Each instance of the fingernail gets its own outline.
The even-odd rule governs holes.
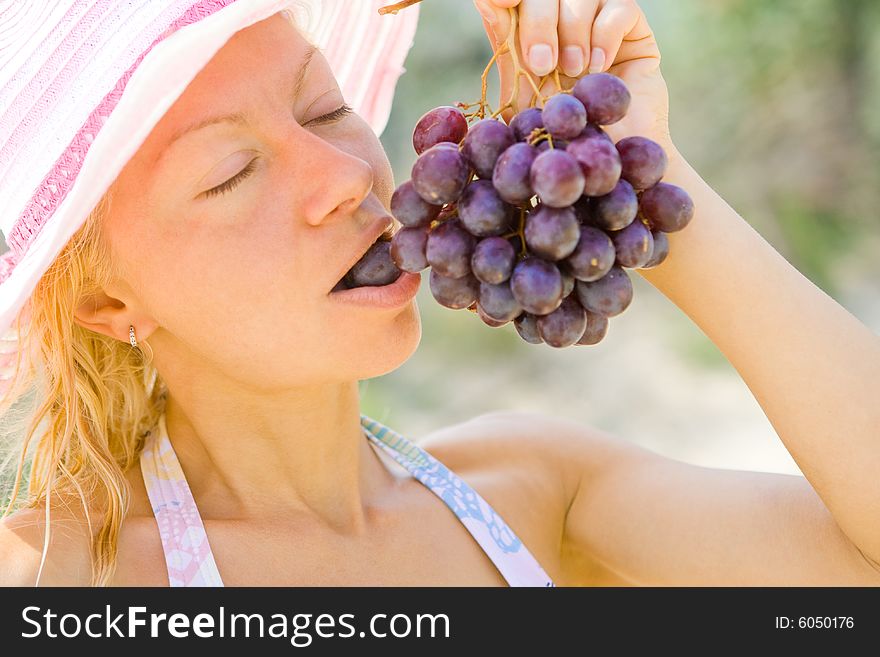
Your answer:
[[[536,75],[541,76],[548,74],[553,69],[552,58],[552,48],[547,44],[537,44],[530,47],[528,58],[530,67]]]
[[[485,4],[484,0],[475,0],[475,5],[478,11],[490,26],[494,25],[497,21],[497,16],[493,10]]]
[[[592,73],[601,72],[605,65],[605,53],[601,48],[595,47],[592,51],[591,59],[589,67],[589,72]]]
[[[576,77],[583,71],[584,65],[584,61],[583,50],[578,46],[566,46],[563,50],[561,58],[563,72],[570,77]]]

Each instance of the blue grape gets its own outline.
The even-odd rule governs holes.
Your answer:
[[[499,284],[509,279],[516,261],[516,252],[510,241],[502,237],[488,237],[478,241],[471,257],[471,268],[474,275],[482,282],[490,284]]]
[[[538,332],[537,325],[537,316],[531,313],[524,312],[514,320],[514,325],[517,332],[522,339],[528,343],[533,344],[542,344],[543,340]]]
[[[624,311],[631,303],[633,296],[633,288],[631,280],[625,270],[618,265],[614,265],[604,277],[592,282],[577,281],[575,291],[582,306],[587,310],[608,317],[616,316]]]
[[[614,143],[611,137],[599,126],[595,124],[588,123],[579,136],[579,138],[590,137],[598,137],[610,142]]]
[[[496,321],[508,322],[514,319],[523,312],[523,307],[513,295],[509,282],[503,282],[499,284],[480,283],[478,300],[478,308],[482,308],[483,312]]]
[[[467,162],[456,145],[448,142],[442,142],[429,148],[420,155],[412,167],[411,179],[416,191],[426,202],[436,205],[442,205],[457,201],[470,178],[470,170]]]
[[[505,201],[512,204],[520,204],[529,200],[535,193],[530,181],[531,168],[537,153],[536,149],[523,142],[517,142],[505,150],[497,160],[493,173],[492,182],[499,196]]]
[[[485,118],[472,125],[462,144],[462,154],[475,170],[478,176],[483,179],[491,179],[496,162],[500,155],[515,142],[513,133],[509,127],[498,119]]]
[[[532,253],[546,259],[555,261],[566,257],[574,251],[580,236],[580,226],[574,211],[571,207],[559,208],[550,207],[542,204],[529,213],[525,221],[524,235],[527,246]]]
[[[516,140],[522,142],[526,141],[534,129],[544,127],[541,108],[532,107],[525,109],[514,116],[509,125],[513,133]]]
[[[661,182],[642,192],[640,199],[640,210],[652,229],[657,229],[667,233],[682,230],[693,218],[695,210],[694,204],[688,193],[682,188],[672,184]]]
[[[394,262],[401,270],[413,273],[417,273],[429,266],[426,256],[426,247],[428,235],[428,227],[403,227],[397,231],[391,239],[390,254]]]
[[[610,233],[617,255],[615,263],[623,267],[636,268],[642,267],[651,257],[653,249],[653,237],[649,228],[640,220],[632,221],[627,227]]]
[[[493,328],[498,328],[506,325],[510,321],[502,321],[496,320],[489,316],[485,312],[479,304],[477,304],[476,309],[476,313],[485,324]]]
[[[563,285],[562,297],[565,298],[569,296],[573,292],[576,280],[574,276],[570,272],[566,266],[566,268],[560,267],[560,272],[562,277]]]
[[[659,230],[652,231],[653,241],[653,248],[651,258],[641,268],[646,269],[655,267],[664,262],[669,252],[669,241],[666,233]]]
[[[560,208],[572,205],[584,192],[584,176],[577,160],[564,150],[550,149],[539,154],[533,162],[530,173],[530,180],[532,187],[545,205]]]
[[[455,278],[471,275],[470,261],[477,239],[463,227],[458,219],[450,219],[435,227],[428,235],[426,246],[426,259],[434,271],[443,276]]]
[[[594,225],[605,230],[611,231],[620,230],[631,224],[638,214],[639,200],[637,195],[632,186],[627,180],[621,179],[610,193],[593,199],[591,219]]]
[[[395,281],[401,275],[401,270],[397,267],[390,255],[391,242],[387,240],[379,240],[373,244],[354,266],[346,274],[345,281],[349,288],[365,286],[377,286],[386,285]]]
[[[614,245],[610,237],[600,229],[590,226],[582,226],[578,243],[575,249],[564,261],[566,267],[576,279],[586,282],[590,282],[598,280],[605,276],[611,269],[615,262],[616,254]]]
[[[574,295],[565,298],[559,307],[550,313],[537,318],[537,328],[540,336],[545,343],[556,348],[563,348],[573,345],[582,337],[587,325],[586,312]]]
[[[442,142],[451,142],[457,144],[464,138],[468,130],[467,120],[460,109],[450,106],[441,106],[426,112],[418,121],[414,129],[412,139],[414,148],[417,154],[421,154],[430,147]]]
[[[621,163],[619,154],[613,143],[604,139],[595,137],[580,137],[569,144],[566,151],[577,160],[583,173],[584,181],[583,194],[587,196],[601,196],[612,192],[620,179],[621,169]]]
[[[411,180],[403,183],[394,191],[391,201],[391,214],[402,224],[407,227],[427,226],[432,221],[436,219],[442,207],[427,202],[418,194]]]
[[[535,146],[534,147],[539,154],[547,150],[557,149],[555,150],[565,151],[570,140],[557,139],[553,139],[553,145],[552,149],[549,139],[544,139]]]
[[[586,311],[586,327],[582,336],[575,345],[594,345],[600,342],[607,334],[609,323],[609,319],[605,316],[588,311]]]
[[[621,175],[625,180],[629,181],[635,190],[640,191],[656,185],[661,179],[667,170],[668,158],[663,148],[655,142],[644,137],[634,136],[621,139],[616,145],[622,164],[622,171]]]
[[[624,117],[628,111],[631,100],[631,95],[626,85],[620,78],[608,73],[593,73],[579,79],[572,90],[572,95],[582,102],[587,112],[589,124],[608,125],[615,123]]]
[[[513,208],[502,200],[490,180],[477,180],[470,183],[465,189],[458,202],[458,215],[464,228],[474,236],[481,237],[499,235],[509,230],[512,218]]]
[[[554,264],[536,256],[528,256],[516,264],[510,279],[510,288],[515,298],[527,312],[538,315],[546,314],[553,311],[559,306],[563,289],[562,277],[558,267]]]
[[[451,309],[465,309],[475,302],[479,293],[479,282],[471,273],[462,277],[454,278],[443,276],[432,267],[429,276],[429,287],[432,295],[439,304]]]
[[[577,138],[587,125],[587,114],[582,102],[570,94],[560,93],[548,99],[543,108],[543,120],[545,129],[555,138],[569,140]]]

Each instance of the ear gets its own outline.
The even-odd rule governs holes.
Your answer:
[[[124,302],[101,291],[90,296],[81,303],[74,313],[74,321],[82,327],[124,342],[129,343],[129,326],[134,326],[137,340],[146,339],[157,327],[157,323],[149,316],[134,312]]]

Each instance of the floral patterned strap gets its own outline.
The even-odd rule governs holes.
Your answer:
[[[371,440],[388,452],[391,456],[446,503],[484,550],[511,587],[533,586],[548,587],[556,586],[520,539],[486,501],[468,484],[420,446],[368,416],[361,414],[361,422]]]

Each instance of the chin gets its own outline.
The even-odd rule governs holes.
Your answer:
[[[421,340],[421,322],[417,302],[414,298],[411,303],[392,316],[376,330],[369,333],[369,339],[362,333],[358,343],[361,365],[359,379],[378,377],[393,371],[405,363],[416,350]]]

